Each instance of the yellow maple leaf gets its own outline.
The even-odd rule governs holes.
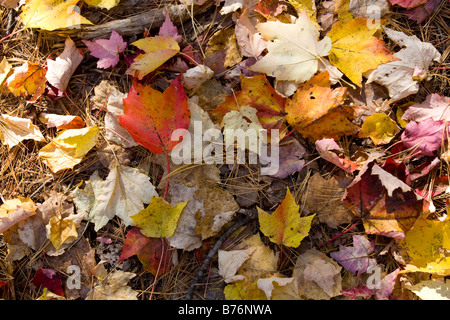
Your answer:
[[[39,28],[51,31],[57,29],[62,29],[84,24],[92,24],[91,22],[79,14],[79,9],[76,5],[80,0],[28,0],[22,8],[22,12],[20,17],[25,27],[32,28]]]
[[[445,276],[450,275],[450,257],[448,253],[450,249],[450,222],[447,218],[445,221],[439,221],[422,218],[417,220],[413,227],[410,231],[406,232],[404,240],[399,245],[407,249],[407,253],[412,259],[403,272],[415,272],[415,271],[431,273]]]
[[[362,74],[370,70],[376,69],[379,65],[398,60],[384,46],[384,42],[373,35],[380,29],[374,27],[368,28],[368,19],[358,18],[347,20],[340,20],[333,25],[328,35],[332,42],[332,47],[329,53],[329,57],[330,63],[340,69],[351,81],[360,86],[362,81]]]
[[[147,237],[162,238],[169,237],[173,235],[177,226],[178,220],[185,206],[187,205],[188,201],[179,203],[173,207],[167,202],[164,199],[156,197],[152,197],[152,201],[147,207],[131,217],[136,225],[141,229],[141,233]]]
[[[78,235],[76,228],[76,224],[74,220],[70,216],[66,218],[59,217],[55,216],[50,219],[49,224],[49,238],[57,251],[61,245],[69,240],[77,237]]]
[[[39,151],[39,156],[43,162],[47,164],[54,173],[57,173],[63,170],[72,168],[81,162],[84,156],[95,146],[96,140],[99,134],[99,129],[96,125],[92,127],[90,127],[79,129],[69,129],[62,132],[53,140]]]
[[[180,48],[176,40],[172,37],[154,36],[156,37],[149,37],[138,40],[132,43],[131,44],[144,51],[144,54],[139,54],[126,72],[126,73],[139,79],[141,79],[146,75],[155,70],[179,52]]]
[[[311,225],[312,220],[315,214],[305,217],[300,217],[299,208],[288,187],[287,193],[285,198],[271,215],[258,207],[257,209],[261,232],[269,238],[273,242],[280,245],[281,244],[295,248],[299,246],[301,241],[308,235]]]
[[[361,129],[359,133],[359,137],[370,137],[375,145],[386,144],[390,142],[400,130],[396,122],[391,119],[387,114],[383,113],[376,113],[367,117],[362,125]]]

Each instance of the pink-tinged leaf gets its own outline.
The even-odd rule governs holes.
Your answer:
[[[236,22],[235,33],[237,42],[241,51],[242,55],[249,57],[253,57],[257,58],[267,47],[267,41],[264,39],[262,37],[255,27],[251,22],[247,14],[244,12]]]
[[[405,8],[412,8],[418,6],[427,2],[427,0],[390,0],[391,4],[396,5],[398,5]]]
[[[279,160],[278,171],[270,176],[278,178],[283,179],[290,175],[303,169],[305,162],[306,161],[302,158],[306,152],[306,150],[295,138],[291,137],[287,137],[280,142],[279,151]],[[268,156],[261,154],[261,162],[264,164],[271,161],[269,154]],[[271,164],[268,165],[274,165],[273,163]]]
[[[415,7],[411,9],[402,11],[401,13],[405,14],[408,18],[417,21],[417,23],[422,23],[436,11],[440,4],[440,3],[445,0],[429,0],[427,2]]]
[[[364,299],[368,299],[373,295],[375,294],[376,290],[374,289],[369,289],[368,287],[364,286],[358,286],[345,290],[341,290],[342,295],[346,296],[347,297],[351,300],[355,300],[360,298]]]
[[[0,281],[0,288],[6,285],[7,283],[8,285],[8,281]]]
[[[440,147],[445,137],[444,132],[446,125],[444,120],[436,121],[431,118],[425,120],[418,123],[414,121],[410,121],[406,126],[404,131],[401,136],[402,143],[408,148],[412,149],[417,157],[428,156],[434,156],[433,152]]]
[[[438,157],[433,158],[435,159],[429,159],[424,163],[417,167],[412,170],[409,176],[409,180],[413,181],[430,173],[430,171],[436,167],[441,161]]]
[[[373,266],[377,264],[375,259],[370,258],[370,256],[374,251],[374,247],[373,243],[368,240],[365,236],[359,235],[353,235],[353,246],[351,247],[339,246],[340,250],[337,252],[330,253],[330,256],[340,264],[347,270],[358,275],[366,272],[368,267]]]
[[[170,19],[169,12],[168,13],[167,11],[165,20],[161,26],[158,35],[164,37],[172,37],[178,42],[182,41],[182,37],[178,32],[177,28]]]
[[[54,60],[48,59],[47,62],[48,69],[46,75],[47,81],[54,87],[60,91],[59,94],[65,92],[71,77],[74,72],[83,59],[84,58],[79,49],[76,47],[74,42],[68,37],[65,42],[65,48],[61,55]]]
[[[127,46],[127,42],[124,41],[121,35],[114,30],[112,30],[111,35],[109,39],[99,39],[93,42],[85,40],[82,41],[88,48],[91,52],[90,54],[95,57],[99,59],[97,63],[97,68],[107,69],[107,68],[116,66],[119,61],[119,55],[124,52]]]
[[[397,277],[400,270],[400,268],[398,268],[383,278],[380,283],[380,289],[377,290],[375,294],[375,298],[378,300],[388,300],[390,295],[392,294]]]
[[[64,296],[64,294],[62,286],[62,282],[55,270],[49,269],[38,269],[35,275],[31,281],[35,286],[37,288],[41,287],[46,288],[50,291],[60,296]]]
[[[343,152],[343,149],[336,143],[334,139],[330,138],[324,138],[315,142],[316,149],[321,157],[326,160],[334,164],[344,170],[350,173],[358,169],[358,165],[345,157],[339,157],[336,152]]]
[[[402,119],[407,120],[412,120],[418,122],[431,118],[436,121],[443,120],[450,121],[450,97],[445,97],[435,93],[427,95],[425,101],[420,104],[415,104],[410,106],[405,112],[402,117]]]

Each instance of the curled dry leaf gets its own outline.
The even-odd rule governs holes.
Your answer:
[[[64,50],[61,55],[54,60],[48,59],[47,62],[47,67],[46,79],[51,85],[59,90],[58,95],[62,95],[66,90],[70,80],[73,74],[83,59],[84,57],[76,46],[72,39],[68,37],[65,42],[65,46]]]
[[[144,209],[144,203],[150,203],[153,197],[158,195],[148,176],[142,173],[138,169],[115,164],[111,169],[105,180],[102,180],[96,172],[91,176],[83,190],[77,187],[72,193],[75,204],[79,212],[86,212],[90,221],[95,224],[95,230],[97,231],[108,223],[114,216],[118,216],[126,226],[134,225],[131,216]]]
[[[17,117],[13,117],[5,114],[1,114],[0,117],[0,139],[3,144],[8,145],[9,149],[17,145],[24,140],[31,139],[40,142],[45,142],[45,139],[37,126],[34,125],[30,119],[26,119]]]

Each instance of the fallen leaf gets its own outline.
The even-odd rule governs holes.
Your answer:
[[[241,275],[236,275],[236,273],[244,262],[249,259],[251,254],[253,253],[253,249],[248,249],[244,250],[229,250],[231,251],[219,250],[218,253],[218,265],[219,273],[224,279],[224,283],[229,283],[245,279],[245,276]]]
[[[341,292],[343,296],[347,297],[351,300],[354,300],[362,298],[363,299],[368,299],[372,297],[375,293],[376,289],[370,289],[366,286],[357,286],[346,290],[342,290]]]
[[[421,282],[411,286],[406,287],[413,292],[422,300],[450,300],[450,282],[447,280],[435,279],[430,280],[422,281]]]
[[[284,112],[286,98],[277,93],[264,75],[260,75],[252,77],[247,77],[241,76],[241,91],[239,91],[227,96],[224,102],[211,112],[213,116],[221,120],[222,120],[225,115],[232,110],[239,111],[241,106],[248,106],[254,108],[258,111],[257,113],[258,119],[264,129],[280,129],[280,140],[284,136],[283,129],[285,127]]]
[[[29,198],[17,197],[19,198],[7,200],[0,206],[0,233],[2,233],[9,229],[21,221],[22,221],[35,214],[37,208],[33,201]]]
[[[64,243],[70,243],[74,241],[78,237],[77,226],[79,226],[84,214],[79,214],[75,215],[73,214],[67,217],[57,216],[52,217],[49,222],[48,229],[48,237],[52,243],[57,251]]]
[[[125,272],[120,270],[116,270],[107,275],[106,279],[100,282],[93,287],[87,296],[85,300],[138,300],[137,297],[139,293],[126,284],[137,275],[130,272]]]
[[[50,31],[57,29],[63,29],[81,25],[84,24],[93,25],[90,21],[83,17],[79,14],[76,5],[80,0],[69,0],[61,2],[54,0],[27,0],[25,4],[22,7],[22,13],[20,14],[20,18],[25,27],[30,28],[39,28]]]
[[[417,157],[428,156],[434,156],[434,152],[441,146],[446,137],[445,136],[446,124],[444,120],[436,121],[431,118],[428,118],[420,122],[411,121],[405,126],[404,131],[401,136],[401,141],[404,146],[411,149]]]
[[[367,83],[375,82],[388,88],[389,95],[393,101],[397,101],[410,95],[418,92],[419,88],[419,83],[413,76],[416,68],[426,77],[430,66],[435,61],[439,61],[441,55],[432,44],[420,41],[415,35],[408,36],[402,32],[397,31],[384,27],[384,31],[393,42],[402,47],[402,49],[393,55],[397,61],[389,62],[381,65],[375,70],[368,75]]]
[[[64,296],[68,299],[72,300],[79,299],[85,299],[88,292],[92,289],[95,273],[95,268],[97,263],[95,259],[95,249],[91,248],[88,239],[81,237],[71,246],[70,250],[65,251],[63,254],[56,256],[46,256],[46,262],[49,267],[64,275],[75,275],[76,270],[78,267],[80,271],[79,278],[66,279],[65,286],[63,287],[64,291]],[[69,283],[73,285],[70,290],[67,285]]]
[[[431,0],[423,3],[410,9],[406,10],[403,11],[402,14],[406,15],[408,18],[417,21],[419,24],[424,22],[428,17],[432,16],[434,12],[438,9],[440,4],[443,0]]]
[[[64,50],[55,60],[47,59],[47,70],[46,77],[48,82],[62,93],[66,91],[70,79],[84,57],[76,46],[72,39],[68,37],[65,42],[65,46]]]
[[[402,181],[390,173],[379,167],[376,163],[372,161],[365,166],[351,184],[347,186],[346,191],[343,197],[343,201],[352,211],[357,216],[362,218],[364,227],[367,234],[376,234],[399,239],[404,238],[406,232],[411,229],[416,221],[422,213],[423,207],[423,198],[415,193],[411,188]]]
[[[260,146],[267,141],[260,141],[261,136],[259,134],[263,129],[262,125],[261,125],[257,116],[257,109],[247,106],[241,106],[238,112],[234,110],[230,111],[223,117],[222,122],[225,142],[225,146],[230,146],[234,148],[234,140],[237,139],[237,148],[241,150],[241,153],[238,152],[237,159],[244,155],[244,150],[246,149],[257,154],[260,154]],[[244,137],[248,136],[251,137],[256,137],[256,139],[249,138],[244,141],[239,138],[239,136]]]
[[[272,299],[272,294],[275,288],[276,285],[278,287],[277,288],[286,286],[290,283],[295,283],[294,278],[292,277],[288,278],[280,277],[270,277],[268,278],[258,279],[257,284],[258,288],[263,291],[266,295],[268,300]]]
[[[340,154],[344,153],[344,150],[336,143],[334,139],[324,138],[315,142],[315,146],[317,151],[322,158],[334,164],[340,168],[347,172],[353,172],[358,169],[358,165],[349,159],[345,156],[340,156]]]
[[[318,68],[318,62],[323,56],[327,56],[331,48],[331,40],[327,37],[319,41],[319,31],[315,25],[310,19],[304,11],[294,24],[289,24],[278,21],[270,21],[256,25],[256,29],[260,32],[262,37],[267,40],[267,47],[268,53],[264,57],[249,68],[251,71],[261,72],[274,77],[278,80],[294,80],[298,82],[304,82],[310,79],[314,75]]]
[[[304,136],[314,141],[324,138],[337,138],[341,136],[353,134],[358,128],[348,120],[353,117],[353,109],[347,106],[342,105],[347,95],[347,91],[345,87],[340,87],[333,89],[330,88],[329,73],[326,71],[315,76],[308,81],[300,85],[290,101],[286,102],[286,121]]]
[[[375,69],[380,65],[393,61],[399,60],[388,51],[384,46],[384,42],[373,36],[379,28],[369,28],[368,20],[358,17],[350,20],[340,20],[333,25],[328,35],[332,42],[332,47],[329,53],[329,59],[331,64],[337,67],[354,83],[361,87],[363,73]]]
[[[35,300],[66,300],[66,298],[62,296],[57,295],[50,291],[46,288],[44,287],[42,295],[38,298]]]
[[[309,213],[315,213],[319,219],[319,222],[327,224],[330,228],[337,229],[339,225],[350,223],[354,217],[352,213],[341,200],[345,190],[344,186],[341,186],[337,178],[333,176],[329,179],[324,179],[320,173],[315,173],[308,181],[308,186],[304,194],[304,203],[305,209],[309,211]]]
[[[17,10],[19,6],[23,4],[24,0],[0,0],[0,3],[1,5],[7,7],[5,8],[15,9]]]
[[[390,6],[388,0],[349,0],[349,8],[353,16],[356,17],[369,18],[367,19],[373,18],[375,10],[377,15],[381,18],[385,16],[386,14],[390,13]]]
[[[46,70],[37,64],[26,62],[19,67],[15,67],[13,73],[6,80],[6,85],[9,90],[16,96],[32,96],[29,100],[31,102],[37,101],[45,91],[46,77],[45,79]]]
[[[280,245],[282,244],[294,248],[298,247],[303,239],[308,236],[312,220],[314,218],[315,214],[305,217],[300,217],[299,208],[288,187],[286,196],[273,213],[269,214],[257,207],[261,232],[268,237],[270,241]]]
[[[412,229],[406,233],[404,240],[400,242],[400,246],[407,249],[407,253],[411,260],[408,264],[403,272],[423,272],[446,276],[450,274],[450,258],[447,253],[450,248],[450,244],[448,235],[450,231],[450,223],[447,219],[443,221],[419,218]]]
[[[289,176],[294,173],[302,170],[306,162],[302,157],[306,154],[306,150],[294,137],[286,137],[280,142],[279,149],[279,163],[278,170],[274,174],[270,174],[270,176],[278,178],[283,179]],[[261,164],[265,161],[270,162],[270,155],[265,155],[261,152],[260,158]]]
[[[105,104],[108,112],[105,115],[105,130],[106,128],[105,136],[107,140],[126,148],[130,148],[138,145],[125,128],[120,125],[117,115],[123,115],[123,100],[128,95],[121,92],[116,85],[107,80],[102,80],[94,89],[95,95],[93,101],[94,105],[99,105],[99,108],[104,108]]]
[[[54,174],[67,169],[71,169],[82,161],[84,157],[95,145],[100,129],[96,126],[79,129],[70,129],[62,131],[58,136],[40,150],[38,155],[46,165],[50,168]]]
[[[47,124],[47,128],[51,128],[55,127],[59,130],[68,129],[79,129],[85,127],[85,124],[81,117],[77,116],[67,115],[61,115],[55,114],[41,113],[38,119]]]
[[[407,120],[412,120],[418,122],[431,118],[436,121],[445,120],[450,120],[450,97],[442,96],[436,93],[428,94],[426,98],[422,103],[418,104],[413,104],[409,105],[406,111],[402,114],[402,119]]]
[[[26,119],[17,117],[13,117],[5,114],[0,114],[0,139],[3,144],[8,146],[9,149],[17,145],[24,140],[31,139],[40,142],[45,142],[45,139],[40,131],[38,127],[33,124],[30,119]]]
[[[119,4],[120,0],[85,0],[83,1],[89,5],[101,8],[109,9],[108,10],[113,8]]]
[[[54,293],[60,296],[65,296],[62,287],[62,282],[59,276],[54,270],[50,269],[38,269],[35,274],[31,281],[38,290],[40,287],[45,288]]]
[[[374,251],[375,247],[373,243],[368,240],[365,236],[361,235],[353,235],[353,247],[346,247],[339,244],[339,251],[330,253],[330,256],[340,264],[347,270],[355,274],[360,275],[366,272],[369,267],[377,265],[376,260],[370,257]]]
[[[388,300],[394,289],[397,277],[400,271],[400,268],[397,268],[397,269],[386,275],[380,282],[380,287],[375,293],[375,299],[380,300]]]
[[[293,276],[298,283],[299,295],[307,299],[322,300],[328,300],[333,297],[340,295],[342,287],[342,278],[340,272],[341,268],[335,261],[316,249],[312,248],[300,255],[297,259],[293,273]]]
[[[87,212],[89,220],[95,224],[95,232],[104,226],[115,216],[119,217],[126,226],[135,225],[131,216],[136,214],[144,208],[144,203],[150,203],[153,197],[158,195],[148,176],[135,168],[114,164],[105,180],[101,179],[96,171],[87,182],[84,190],[77,188],[73,191],[73,197],[78,212]]]
[[[173,253],[166,239],[145,237],[137,227],[133,227],[126,235],[123,247],[118,263],[136,254],[144,269],[150,272],[154,275],[161,275],[167,273],[172,268],[172,257]]]
[[[188,201],[179,219],[177,227],[173,236],[168,238],[171,246],[189,251],[201,246],[202,240],[215,235],[220,232],[223,226],[234,218],[235,213],[239,208],[232,194],[220,187],[220,169],[213,164],[197,166],[172,176],[168,191],[168,196],[173,207],[178,203]]]
[[[174,38],[179,43],[182,39],[182,37],[178,32],[177,28],[173,23],[170,18],[169,11],[167,11],[165,20],[161,26],[159,30],[159,31],[158,35],[162,37],[170,37]]]
[[[212,35],[207,44],[205,51],[205,57],[204,64],[207,65],[217,73],[217,70],[214,70],[214,68],[206,63],[208,58],[214,57],[214,55],[219,54],[215,57],[219,59],[225,69],[233,66],[237,64],[242,60],[242,56],[239,49],[234,28],[224,28],[220,29]],[[221,52],[223,52],[223,57],[221,53]]]
[[[390,142],[400,131],[400,129],[396,123],[387,114],[383,113],[376,113],[371,115],[365,119],[358,134],[359,137],[369,137],[373,141],[375,145],[386,144]]]
[[[137,214],[130,216],[133,220],[135,225],[141,229],[141,233],[147,237],[162,238],[170,237],[174,234],[178,220],[182,212],[188,201],[183,202],[178,204],[173,207],[167,202],[164,199],[156,197],[152,197],[152,200],[148,206],[137,213]]]
[[[145,52],[137,56],[126,72],[126,74],[133,76],[140,80],[145,76],[155,70],[168,60],[177,54],[181,50],[176,40],[172,37],[166,37],[157,36],[153,37],[142,38],[130,44]]]
[[[181,81],[185,89],[192,91],[196,90],[206,81],[214,76],[214,72],[208,67],[204,65],[199,65],[189,69],[182,73]]]
[[[168,88],[162,93],[148,86],[144,86],[135,82],[129,92],[127,98],[123,99],[124,109],[124,115],[117,115],[120,125],[124,127],[130,134],[136,142],[142,145],[152,152],[158,154],[172,150],[179,141],[174,141],[171,139],[173,131],[187,129],[190,121],[189,117],[190,113],[187,104],[187,98],[179,78],[175,78]],[[162,104],[165,108],[161,109]]]
[[[248,16],[247,12],[244,12],[239,18],[236,22],[235,30],[236,38],[240,51],[243,56],[249,57],[253,57],[257,58],[267,47],[267,43],[258,32]]]
[[[106,69],[110,67],[115,67],[119,61],[120,54],[124,52],[127,46],[127,42],[125,42],[120,34],[113,29],[109,39],[99,39],[93,42],[85,40],[82,41],[89,49],[91,55],[99,59],[97,62],[97,68]]]
[[[234,12],[242,8],[243,6],[243,0],[225,0],[225,2],[223,6],[219,11],[221,15],[226,15],[232,12]]]
[[[388,0],[394,5],[398,5],[405,8],[412,8],[425,3],[428,1],[426,0]]]

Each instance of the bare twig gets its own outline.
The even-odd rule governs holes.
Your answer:
[[[100,25],[90,26],[84,26],[80,29],[75,29],[56,31],[57,34],[61,36],[76,36],[82,39],[92,39],[109,37],[112,30],[116,30],[123,36],[132,36],[144,32],[145,28],[159,28],[165,20],[167,10],[173,22],[185,22],[190,19],[190,11],[189,7],[180,4],[167,7],[165,11],[160,8],[153,9],[125,19],[111,21]],[[199,14],[204,12],[211,8],[215,1],[210,1],[200,6],[194,6],[193,10],[194,14]]]
[[[200,279],[202,277],[203,273],[213,257],[217,252],[222,245],[225,240],[234,232],[242,226],[246,224],[255,218],[248,214],[244,214],[228,229],[219,237],[213,247],[211,248],[203,262],[202,266],[200,268],[197,272],[191,284],[185,297],[185,300],[191,300],[195,287],[197,283]]]

